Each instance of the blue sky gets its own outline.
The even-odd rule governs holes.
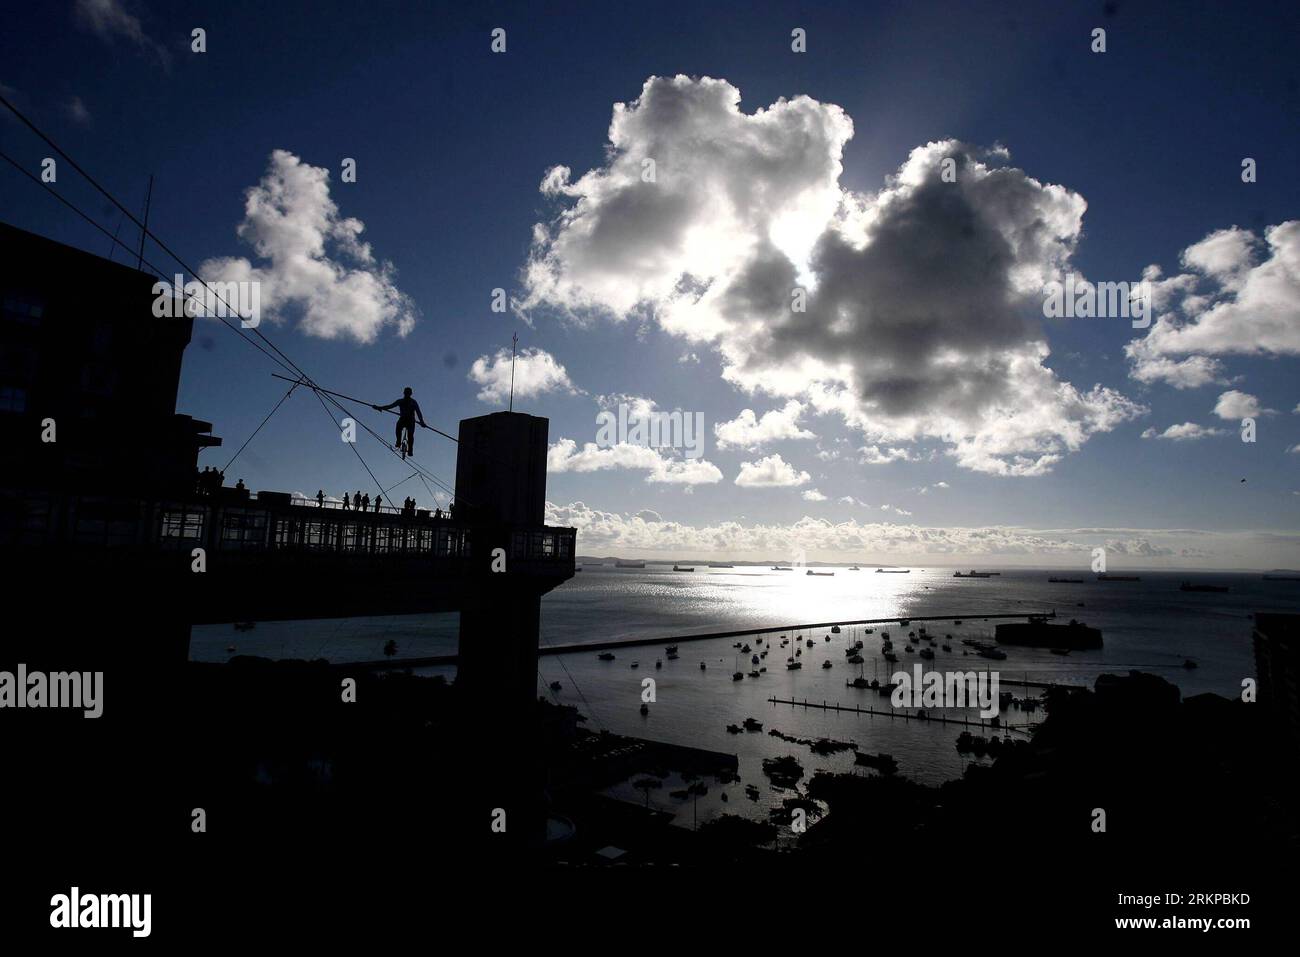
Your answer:
[[[131,207],[142,203],[148,174],[156,177],[150,224],[192,263],[255,272],[276,292],[261,329],[322,385],[387,403],[411,384],[430,423],[453,432],[458,419],[498,408],[486,373],[515,332],[529,360],[515,408],[551,418],[553,520],[579,525],[583,552],[718,557],[805,551],[810,558],[1074,565],[1105,544],[1115,564],[1264,568],[1300,564],[1299,440],[1300,264],[1300,146],[1295,7],[1288,4],[887,4],[539,5],[217,4],[68,0],[37,9],[8,2],[0,45],[0,89]],[[227,444],[210,461],[222,465],[284,392],[269,362],[216,323],[200,321],[186,357],[178,408],[212,422]],[[339,493],[373,485],[310,395],[296,393],[231,468],[253,488]],[[1033,281],[1069,270],[1094,281],[1136,281],[1158,264],[1157,315],[1170,318],[1158,335],[1118,319],[1043,319]],[[596,412],[619,401],[703,414],[706,468],[670,450],[597,449]],[[109,243],[14,173],[0,169],[0,218],[104,255]],[[36,171],[48,150],[16,123],[0,117],[0,145]],[[121,216],[64,169],[56,187],[113,231]],[[810,289],[812,308],[797,319],[773,312],[773,290],[789,272]],[[416,458],[450,484],[455,446],[422,432]],[[410,471],[364,436],[358,447],[386,485]],[[947,194],[930,182],[944,157],[958,158],[958,181]],[[659,151],[660,182],[636,181],[645,151]],[[627,104],[619,148],[609,148],[614,104]],[[1256,411],[1257,442],[1240,441],[1241,415]],[[516,308],[492,312],[493,289],[505,288]],[[207,53],[190,52],[193,28],[207,30]],[[357,182],[339,181],[344,157],[357,160]],[[757,432],[736,421],[782,411]],[[315,229],[324,229],[325,247],[301,257]],[[1256,160],[1257,182],[1242,183],[1242,158]],[[506,29],[506,53],[490,51],[494,27]],[[806,30],[807,53],[791,51],[793,28]],[[1106,29],[1106,53],[1090,51],[1096,27]],[[414,479],[393,492],[429,498]],[[263,206],[250,215],[245,195],[257,187]],[[366,413],[385,436],[392,420]]]

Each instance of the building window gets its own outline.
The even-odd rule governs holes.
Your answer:
[[[266,514],[262,512],[249,510],[227,510],[223,516],[222,539],[222,547],[234,549],[260,547],[265,544]]]
[[[203,534],[204,518],[204,509],[175,508],[163,510],[161,514],[161,536],[163,540],[200,540]]]
[[[39,325],[42,320],[45,306],[43,301],[38,298],[13,294],[6,294],[0,302],[0,314],[5,320],[30,325]]]
[[[27,412],[27,390],[19,387],[2,386],[0,390],[0,411],[19,413]]]

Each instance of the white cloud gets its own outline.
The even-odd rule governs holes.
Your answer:
[[[563,207],[553,223],[537,225],[527,270],[525,310],[547,305],[573,317],[649,318],[675,336],[719,351],[725,379],[747,391],[800,401],[818,414],[836,413],[873,443],[901,449],[907,443],[936,438],[964,468],[1001,475],[1040,475],[1093,436],[1143,413],[1142,407],[1107,387],[1077,388],[1043,365],[1049,354],[1034,308],[1045,281],[1059,276],[1081,234],[1084,200],[1066,188],[1041,183],[1009,165],[1006,150],[979,150],[951,140],[917,147],[879,192],[864,196],[841,187],[841,154],[854,126],[842,109],[801,95],[746,114],[739,109],[740,92],[724,80],[650,77],[636,102],[615,105],[606,163],[575,180],[566,167],[549,171],[543,190]],[[957,183],[941,182],[940,166],[948,157],[957,161]],[[793,287],[808,289],[806,312],[791,310]],[[655,182],[641,179],[645,157],[656,161]]]
[[[798,420],[805,408],[799,401],[791,400],[783,408],[770,410],[757,419],[752,409],[744,409],[735,419],[715,425],[714,430],[719,449],[733,448],[756,449],[765,444],[781,440],[817,438],[813,433],[799,427]]]
[[[899,447],[889,448],[882,450],[877,446],[871,445],[859,449],[860,459],[864,464],[880,465],[896,461],[909,461],[913,458],[906,449]]]
[[[947,489],[950,487],[948,483],[944,481],[940,481],[931,485],[919,487],[916,492],[921,495],[926,495],[932,489]]]
[[[802,492],[802,498],[807,501],[821,502],[826,501],[828,497],[816,489],[807,489]]]
[[[797,469],[784,461],[780,455],[774,453],[755,462],[741,462],[740,470],[735,480],[735,484],[742,487],[790,487],[803,485],[812,479],[808,472]]]
[[[1275,414],[1275,410],[1262,408],[1257,397],[1237,390],[1230,390],[1220,395],[1213,410],[1215,415],[1226,420],[1240,420],[1248,417],[1253,418],[1268,414]]]
[[[1253,233],[1236,227],[1215,232],[1182,252],[1182,262],[1191,272],[1160,282],[1156,305],[1163,308],[1143,338],[1132,341],[1124,349],[1132,364],[1132,376],[1145,381],[1165,380],[1181,388],[1223,382],[1221,363],[1210,357],[1232,355],[1300,356],[1300,220],[1291,220],[1266,228],[1262,242]],[[1181,298],[1181,316],[1171,308]],[[1149,267],[1148,275],[1159,275],[1158,267]]]
[[[813,561],[902,562],[947,562],[958,565],[997,557],[1009,564],[1074,566],[1084,572],[1091,565],[1091,549],[1102,544],[1115,555],[1135,559],[1126,564],[1175,565],[1282,567],[1300,548],[1300,532],[1251,532],[1221,533],[1192,529],[1029,529],[1009,526],[935,527],[891,523],[832,522],[806,516],[791,524],[749,524],[727,521],[700,526],[685,524],[654,514],[649,521],[640,516],[600,510],[582,502],[560,505],[547,502],[546,523],[578,529],[578,547],[583,554],[668,555],[758,560],[780,558],[800,549]]]
[[[514,397],[528,398],[551,392],[579,393],[564,368],[549,352],[535,348],[528,348],[518,353],[514,359],[513,379]],[[500,349],[492,356],[482,356],[475,360],[468,373],[468,378],[482,388],[476,395],[479,400],[493,404],[508,402],[511,393],[512,371],[512,356],[510,350]]]
[[[168,68],[172,57],[166,49],[147,35],[139,18],[127,11],[119,0],[75,0],[74,15],[79,24],[89,29],[108,43],[120,37],[127,40],[136,46],[157,56],[161,64]]]
[[[670,457],[651,447],[624,443],[602,448],[593,443],[587,443],[579,450],[574,439],[562,438],[548,449],[547,468],[550,473],[584,473],[608,470],[623,469],[647,472],[645,482],[659,484],[674,484],[688,486],[717,483],[723,479],[721,471],[715,466],[703,459],[687,459]]]
[[[267,171],[257,186],[246,191],[245,216],[236,232],[268,264],[254,267],[248,259],[225,257],[208,260],[200,265],[201,277],[208,281],[258,281],[263,317],[278,322],[291,307],[299,311],[298,329],[307,335],[327,339],[350,339],[361,344],[373,343],[381,331],[391,328],[400,336],[408,335],[418,318],[413,301],[395,286],[393,264],[375,259],[369,244],[360,240],[365,225],[356,218],[342,218],[330,195],[328,170],[306,164],[290,152],[278,149],[272,152]]]
[[[1223,384],[1227,382],[1222,361],[1205,356],[1192,356],[1178,361],[1165,356],[1152,356],[1143,344],[1147,340],[1135,340],[1125,346],[1125,352],[1133,362],[1130,375],[1139,381],[1150,384],[1163,382],[1179,390],[1197,388],[1210,384]]]
[[[1225,430],[1211,427],[1207,428],[1191,421],[1170,426],[1161,433],[1154,428],[1149,428],[1142,433],[1142,439],[1157,439],[1177,441],[1189,441],[1225,435]]]
[[[1173,549],[1152,544],[1148,539],[1140,538],[1141,539],[1119,540],[1113,539],[1107,540],[1104,546],[1107,551],[1115,554],[1133,557],[1147,557],[1170,556],[1176,553]]]

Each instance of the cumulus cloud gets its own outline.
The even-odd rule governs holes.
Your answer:
[[[1227,380],[1222,361],[1205,356],[1192,356],[1178,361],[1164,356],[1151,355],[1145,346],[1139,344],[1146,340],[1137,340],[1124,346],[1126,353],[1133,361],[1130,374],[1139,381],[1149,384],[1162,382],[1180,390],[1197,388],[1210,384],[1225,384]]]
[[[766,444],[780,440],[817,438],[813,433],[799,427],[798,420],[804,410],[802,403],[792,399],[783,408],[770,410],[758,418],[752,409],[744,409],[735,419],[715,425],[714,430],[719,449],[733,448],[756,449]]]
[[[859,452],[862,463],[875,465],[886,464],[896,461],[910,461],[913,457],[906,449],[899,447],[882,449],[875,445],[862,447]]]
[[[1224,381],[1222,363],[1214,357],[1233,355],[1300,356],[1300,220],[1291,220],[1265,228],[1262,238],[1239,227],[1214,232],[1182,252],[1181,261],[1187,272],[1157,282],[1155,302],[1159,313],[1144,337],[1125,346],[1134,377],[1147,382],[1164,380],[1180,389]],[[1152,266],[1145,275],[1159,279],[1159,268]]]
[[[1011,166],[1005,149],[980,150],[952,140],[918,146],[878,193],[862,195],[840,186],[841,154],[854,126],[842,109],[801,95],[746,114],[740,108],[740,91],[722,79],[650,77],[636,102],[615,104],[606,163],[574,180],[568,168],[551,169],[542,188],[563,207],[553,222],[537,225],[526,271],[525,310],[547,305],[573,317],[652,317],[666,332],[718,350],[725,378],[748,392],[798,400],[818,414],[837,414],[876,444],[938,439],[964,468],[1001,475],[1040,475],[1097,432],[1108,431],[1145,410],[1109,388],[1078,389],[1047,368],[1048,349],[1036,309],[1044,282],[1059,277],[1081,232],[1085,200],[1062,186],[1045,184]],[[943,182],[939,174],[946,159],[955,162],[956,182]],[[792,308],[795,287],[806,290],[805,312]],[[642,178],[645,159],[655,160],[655,181]]]
[[[513,359],[513,385],[515,398],[530,398],[549,392],[580,393],[569,378],[566,368],[546,351],[536,348],[528,348],[519,352]],[[492,356],[481,356],[471,365],[467,377],[481,387],[476,398],[487,403],[498,404],[508,401],[511,392],[512,372],[512,353],[502,348]]]
[[[755,462],[742,462],[739,473],[734,481],[736,485],[744,487],[792,487],[802,485],[812,480],[809,473],[798,469],[784,461],[780,455],[774,453]]]
[[[1221,436],[1227,434],[1224,430],[1212,427],[1205,427],[1193,422],[1187,422],[1170,426],[1162,432],[1154,428],[1149,428],[1142,433],[1142,439],[1157,439],[1177,441],[1191,441],[1209,437]]]
[[[286,150],[272,152],[267,170],[258,185],[246,190],[245,216],[236,232],[266,264],[255,266],[248,259],[228,257],[207,260],[200,267],[201,277],[209,282],[259,282],[263,318],[278,322],[291,310],[299,312],[298,329],[307,335],[327,339],[349,339],[365,345],[374,342],[382,330],[390,329],[405,337],[415,325],[418,313],[411,298],[397,288],[393,264],[376,259],[369,244],[360,239],[365,227],[359,219],[342,217],[330,196],[328,170],[307,164]]]
[[[165,48],[147,35],[139,18],[127,10],[119,0],[76,0],[74,7],[74,17],[80,26],[91,31],[110,44],[120,38],[157,57],[164,67],[170,67],[171,55]]]
[[[819,502],[826,501],[828,497],[815,488],[813,489],[807,489],[802,492],[802,498],[807,501]]]
[[[722,480],[722,473],[717,467],[703,459],[676,458],[647,446],[624,443],[604,447],[588,442],[580,450],[573,439],[562,438],[548,449],[547,468],[550,473],[586,473],[598,471],[622,469],[647,472],[645,481],[649,483],[691,486],[716,483]]]
[[[1262,408],[1257,397],[1237,390],[1230,390],[1220,395],[1213,410],[1215,415],[1226,420],[1238,420],[1249,417],[1253,418],[1268,414],[1275,414],[1275,410]]]

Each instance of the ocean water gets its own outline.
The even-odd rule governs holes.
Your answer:
[[[818,769],[845,771],[854,767],[852,752],[822,756],[767,734],[772,728],[804,739],[827,737],[895,756],[901,773],[931,785],[958,776],[972,758],[955,752],[959,726],[773,704],[770,697],[892,710],[887,697],[845,686],[860,670],[846,663],[845,646],[859,636],[865,641],[863,674],[881,678],[919,663],[927,670],[996,670],[1003,678],[1091,685],[1099,673],[1143,670],[1171,680],[1187,696],[1208,691],[1234,697],[1254,671],[1250,616],[1257,612],[1300,612],[1300,582],[1265,581],[1256,574],[1140,572],[1141,582],[1098,582],[1085,573],[1081,584],[1052,584],[1047,570],[1001,569],[1000,577],[954,580],[951,568],[915,568],[906,575],[836,569],[833,577],[746,567],[675,572],[667,565],[633,569],[585,565],[583,571],[542,599],[542,646],[649,637],[675,637],[719,631],[859,619],[940,615],[946,620],[924,624],[941,640],[950,633],[952,649],[927,662],[903,651],[907,632],[922,624],[875,626],[875,636],[847,627],[827,643],[828,629],[798,632],[803,669],[787,672],[778,634],[756,646],[753,638],[681,642],[679,660],[669,661],[658,644],[617,650],[613,662],[598,661],[595,651],[541,657],[538,693],[577,707],[592,727],[738,755],[741,782],[724,786],[714,782],[697,804],[669,797],[680,781],[650,792],[649,805],[674,812],[685,827],[727,811],[760,818],[791,794],[774,789],[760,771],[762,759],[792,753],[810,776]],[[388,639],[397,641],[399,657],[455,653],[457,637],[456,615],[412,615],[335,621],[264,623],[245,633],[226,626],[195,627],[190,647],[194,660],[222,661],[235,654],[351,660],[378,660]],[[1104,631],[1104,648],[1058,656],[1045,649],[1006,647],[1007,660],[995,661],[963,654],[962,637],[992,638],[995,623],[984,615],[1054,611],[1064,620],[1074,617]],[[733,681],[732,672],[756,667],[731,646],[738,640],[764,649],[775,640],[761,677]],[[879,657],[881,627],[889,631],[900,661],[892,666]],[[763,723],[763,731],[731,735],[725,728],[750,716]],[[1228,593],[1182,592],[1183,581],[1229,585]],[[610,792],[643,805],[646,797],[628,781]],[[655,701],[641,716],[642,680],[655,678]],[[1007,709],[1001,719],[1014,728],[1030,719],[1019,709]],[[745,783],[761,788],[757,802],[744,796]],[[1004,684],[1018,698],[1032,692]],[[452,667],[418,670],[454,675]]]

